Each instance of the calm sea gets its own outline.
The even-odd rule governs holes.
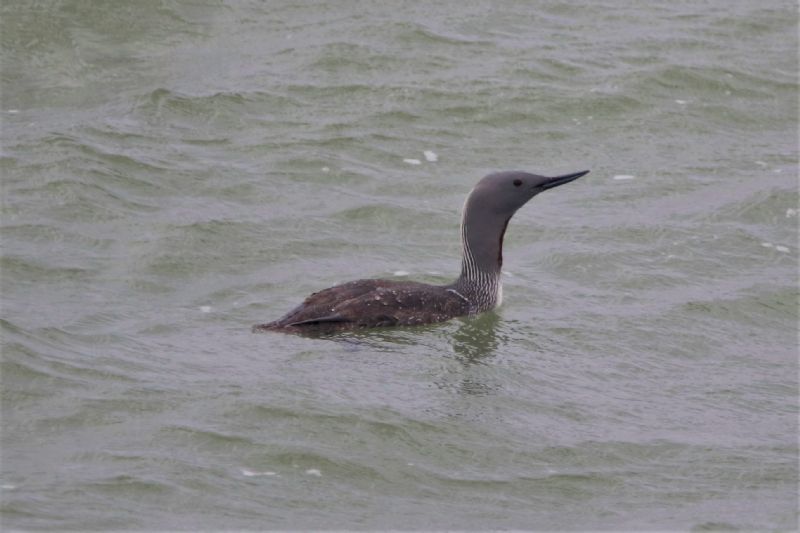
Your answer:
[[[0,493],[3,529],[48,530],[304,529],[795,530],[798,526],[798,13],[795,1],[403,2],[186,1],[7,1],[0,8],[2,231],[2,424]],[[251,333],[250,325],[275,319],[315,290],[365,276],[447,283],[459,272],[459,210],[472,185],[487,172],[511,168],[547,175],[592,169],[585,178],[537,197],[511,220],[505,246],[504,305],[493,313],[429,327],[373,331],[324,339]]]

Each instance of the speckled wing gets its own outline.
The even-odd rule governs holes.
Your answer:
[[[321,333],[353,329],[434,323],[469,314],[469,305],[462,297],[444,287],[412,282],[373,280],[353,281],[312,294],[300,305],[275,322],[256,327],[256,329],[281,330],[295,332]]]

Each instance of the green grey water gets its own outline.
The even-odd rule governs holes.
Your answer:
[[[797,4],[789,1],[623,2],[211,2],[4,2],[0,12],[2,227],[2,527],[6,529],[796,529],[798,525],[798,175]],[[275,319],[313,291],[363,276],[447,282],[459,271],[459,210],[472,184],[489,171],[515,169],[553,175],[588,168],[590,175],[535,198],[512,219],[505,242],[504,305],[491,314],[438,325],[313,339],[250,332],[250,325]]]

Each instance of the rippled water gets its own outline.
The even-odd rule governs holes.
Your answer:
[[[797,5],[793,2],[595,2],[584,5],[556,0],[538,3],[268,2],[3,3],[2,12],[2,430],[2,525],[21,529],[507,528],[542,529],[795,529],[798,525],[798,180]],[[428,327],[366,332],[322,340],[249,332],[252,324],[277,318],[312,291],[362,276],[448,282],[459,270],[458,222],[463,199],[477,179],[489,171],[514,168],[552,175],[588,168],[591,175],[532,200],[511,222],[506,241],[505,303],[495,314]]]

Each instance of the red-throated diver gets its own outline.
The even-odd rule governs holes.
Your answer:
[[[440,322],[459,316],[473,315],[487,311],[499,304],[502,297],[501,277],[503,237],[508,223],[515,212],[538,193],[575,180],[590,172],[585,171],[554,177],[545,177],[519,171],[491,173],[479,181],[465,201],[461,222],[462,266],[460,277],[451,284],[440,286],[414,282],[373,279],[359,280],[335,286],[312,294],[300,305],[276,321],[254,326],[254,331],[269,330],[296,333],[317,334],[364,328],[426,324]]]

